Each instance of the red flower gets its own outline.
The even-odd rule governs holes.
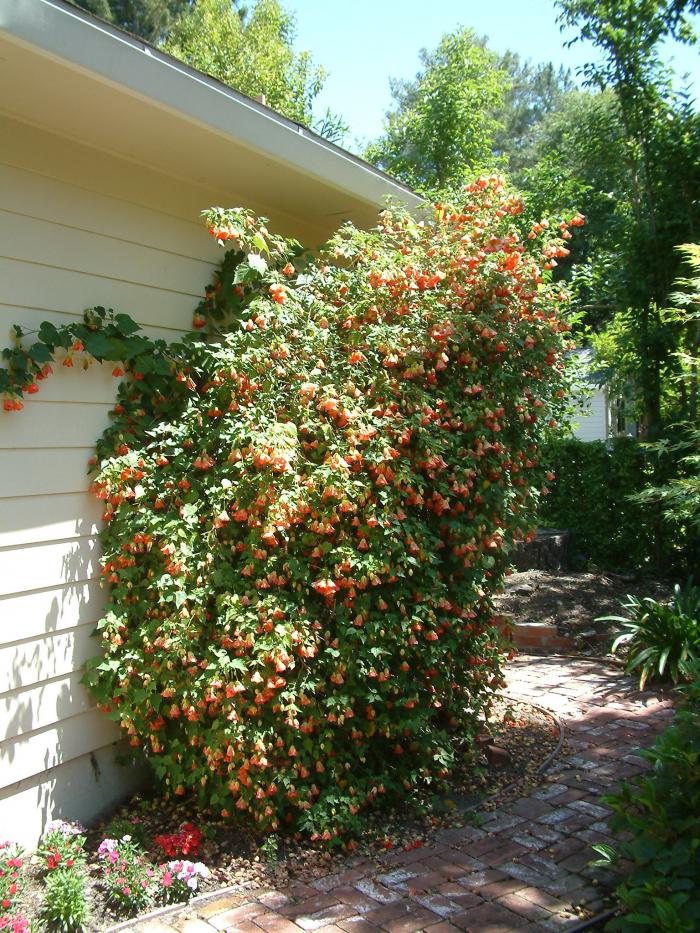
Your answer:
[[[269,287],[269,292],[275,302],[282,304],[287,300],[287,294],[286,287],[282,284],[274,284]]]
[[[322,595],[327,597],[331,596],[337,592],[338,586],[332,581],[328,579],[323,579],[315,581],[312,585],[314,589]]]

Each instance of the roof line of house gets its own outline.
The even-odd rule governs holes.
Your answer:
[[[416,207],[423,200],[408,187],[355,155],[268,107],[158,49],[137,37],[64,0],[0,0],[0,29],[17,39],[134,93],[225,135],[232,136],[252,149],[299,169],[368,202],[378,204],[388,195]]]

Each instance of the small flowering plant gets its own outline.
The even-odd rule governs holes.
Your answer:
[[[149,906],[154,902],[156,890],[155,870],[148,861],[140,848],[128,834],[119,839],[104,839],[98,849],[98,856],[103,866],[103,878],[108,900],[121,913],[135,913]]]
[[[104,838],[121,839],[126,835],[130,836],[131,840],[144,849],[148,848],[150,837],[142,819],[138,816],[131,816],[127,817],[115,817],[104,827]]]
[[[77,822],[69,822],[59,819],[53,821],[48,824],[41,840],[38,852],[44,863],[44,867],[49,871],[53,871],[59,868],[69,869],[82,866],[85,862],[85,827]]]
[[[19,913],[10,915],[6,913],[0,913],[0,933],[31,933],[31,923],[24,915]]]
[[[0,923],[2,923],[3,916],[6,912],[10,911],[19,892],[21,881],[21,871],[23,864],[22,851],[20,847],[10,842],[0,842]],[[9,928],[6,920],[5,927],[0,926],[0,929]]]
[[[197,856],[200,852],[203,835],[201,829],[191,823],[187,822],[181,825],[178,832],[154,836],[154,842],[161,848],[165,855],[171,858],[190,855]]]
[[[160,894],[166,902],[176,902],[187,900],[197,892],[201,881],[210,878],[210,873],[207,867],[201,862],[194,863],[188,860],[175,860],[160,866],[160,873],[159,882],[161,889]]]

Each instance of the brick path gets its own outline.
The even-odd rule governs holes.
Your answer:
[[[615,880],[606,870],[588,868],[592,843],[610,842],[605,819],[609,812],[598,800],[619,781],[639,773],[645,764],[631,753],[636,746],[648,746],[671,718],[670,703],[648,692],[641,694],[620,671],[602,664],[557,657],[521,657],[509,666],[508,694],[550,709],[565,723],[567,737],[563,752],[551,767],[546,781],[528,796],[482,812],[480,825],[439,830],[420,850],[388,852],[373,859],[349,857],[342,872],[282,890],[229,891],[156,919],[136,923],[136,933],[262,933],[299,933],[306,930],[321,933],[401,933],[461,931],[496,933],[518,930],[563,930],[577,922],[577,905],[594,913],[602,907],[601,892]]]

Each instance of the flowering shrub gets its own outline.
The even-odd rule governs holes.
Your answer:
[[[147,754],[167,793],[195,795],[200,805],[225,818],[240,810],[265,829],[284,827],[330,841],[361,829],[364,808],[446,776],[454,757],[453,729],[468,740],[501,683],[499,646],[489,597],[500,582],[512,543],[529,532],[534,508],[549,476],[539,462],[539,447],[555,423],[564,397],[562,353],[567,343],[559,310],[567,295],[547,275],[566,250],[567,227],[538,224],[522,239],[513,220],[523,207],[496,177],[470,184],[459,203],[437,206],[432,217],[419,222],[399,209],[385,212],[378,228],[367,232],[344,226],[319,261],[303,258],[297,245],[275,237],[247,211],[214,209],[206,215],[212,235],[232,248],[192,319],[196,333],[177,344],[148,341],[128,317],[98,308],[62,329],[44,324],[28,351],[19,327],[0,384],[12,409],[37,388],[55,357],[67,366],[82,355],[112,361],[121,386],[112,424],[99,442],[94,492],[104,501],[104,576],[113,587],[99,630],[106,654],[90,664],[86,678],[100,704]]]
[[[567,249],[542,227],[521,241],[512,218],[522,207],[497,179],[482,179],[466,190],[464,204],[439,206],[430,221],[418,222],[400,210],[385,212],[378,230],[342,229],[320,262],[305,262],[244,211],[213,211],[207,219],[216,238],[234,245],[193,321],[211,340],[192,337],[139,365],[121,385],[112,425],[99,443],[95,491],[105,503],[104,575],[112,585],[109,607],[99,625],[106,656],[91,663],[87,678],[99,702],[147,754],[167,793],[194,793],[202,805],[226,817],[240,810],[264,828],[287,827],[329,840],[360,828],[363,809],[384,795],[399,797],[416,785],[444,777],[453,761],[452,728],[468,739],[502,679],[489,595],[500,582],[509,548],[530,529],[532,511],[546,480],[537,449],[556,419],[561,398],[564,330],[557,306],[567,297],[545,272]]]
[[[104,883],[109,901],[119,912],[129,914],[142,910],[154,902],[156,890],[156,872],[135,842],[128,835],[119,840],[109,839],[103,840],[98,849],[98,855],[104,867]]]
[[[86,840],[83,834],[87,830],[79,823],[75,822],[71,823],[61,820],[56,820],[49,823],[41,839],[38,849],[38,854],[43,860],[47,870],[51,871],[61,868],[70,868],[83,865],[85,861],[84,845]]]
[[[199,855],[202,839],[202,831],[191,823],[183,823],[178,832],[154,836],[153,841],[162,849],[166,856],[173,857],[188,855]]]
[[[10,911],[18,894],[21,883],[21,870],[23,866],[22,850],[15,844],[6,841],[0,843],[0,920],[4,912]]]
[[[200,881],[208,878],[210,873],[206,866],[200,862],[194,863],[187,860],[176,860],[160,866],[160,877],[161,893],[165,900],[177,902],[186,900],[197,892]]]

